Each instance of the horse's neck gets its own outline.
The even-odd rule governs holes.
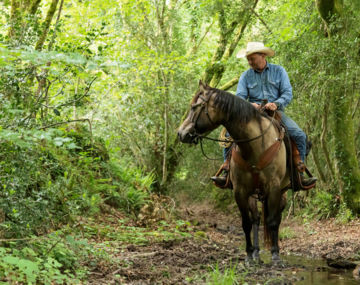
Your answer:
[[[235,121],[229,123],[225,126],[229,133],[232,138],[236,141],[249,140],[258,136],[262,135],[268,126],[270,122],[266,119],[262,117],[261,123],[261,127],[259,122],[254,119],[245,125],[241,125]],[[254,156],[258,156],[264,149],[266,145],[265,140],[264,142],[265,137],[259,137],[259,138],[250,142],[238,143],[238,147],[243,154],[248,157]]]

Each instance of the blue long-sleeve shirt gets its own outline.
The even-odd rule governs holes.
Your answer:
[[[278,65],[268,63],[262,73],[249,69],[242,74],[239,80],[237,88],[236,95],[242,97],[242,98],[251,102],[261,104],[263,99],[267,99],[270,102],[278,104],[278,109],[283,110],[289,104],[292,99],[292,87],[288,75],[284,68]]]

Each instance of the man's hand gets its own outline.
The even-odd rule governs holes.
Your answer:
[[[277,105],[274,103],[268,103],[263,107],[266,109],[273,111],[277,110]]]
[[[260,109],[260,104],[255,103],[251,103],[256,109]]]

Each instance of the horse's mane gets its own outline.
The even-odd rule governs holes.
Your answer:
[[[234,95],[229,92],[214,88],[210,88],[209,91],[215,93],[214,105],[227,115],[227,120],[238,120],[240,124],[248,124],[251,120],[256,119],[259,123],[262,116],[260,112],[254,108],[251,104],[240,97]]]

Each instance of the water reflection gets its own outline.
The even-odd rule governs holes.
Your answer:
[[[327,266],[324,260],[309,259],[301,257],[291,256],[283,256],[283,260],[294,266],[294,269],[286,272],[288,276],[296,277],[292,280],[294,280],[293,284],[300,285],[324,285],[322,284],[331,285],[359,285],[360,283],[353,278],[351,270],[340,270],[331,268]]]

